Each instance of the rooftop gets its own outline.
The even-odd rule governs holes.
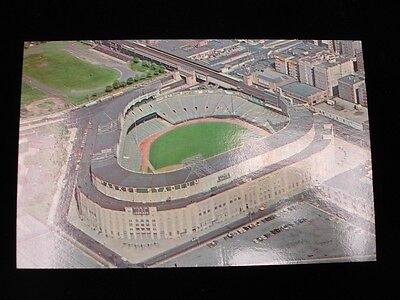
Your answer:
[[[206,51],[211,49],[212,48],[208,45],[197,47],[194,45],[192,40],[160,40],[154,47],[158,48],[176,55],[186,58],[189,56]]]
[[[315,68],[327,68],[341,64],[351,60],[350,58],[340,57],[340,56],[335,59],[336,60],[329,61],[325,61],[315,66]]]
[[[275,83],[280,82],[286,80],[292,79],[292,77],[288,76],[288,75],[277,72],[270,68],[265,68],[258,72],[256,72],[257,79],[258,78],[269,82],[273,82]]]
[[[212,40],[208,42],[208,45],[209,47],[214,49],[215,50],[219,50],[225,48],[232,47],[236,45],[239,45],[240,43],[236,41],[230,40],[223,40],[217,39],[219,40]]]
[[[336,105],[332,106],[324,102],[316,105],[316,107],[324,111],[328,112],[360,124],[362,124],[368,120],[368,108],[362,107],[358,110],[354,109],[354,105],[355,104],[340,98],[336,97],[332,99],[336,102]]]
[[[307,84],[298,82],[296,81],[283,86],[282,85],[282,90],[289,93],[302,97],[307,97],[309,96],[323,91],[323,90]]]
[[[350,74],[337,80],[340,82],[342,82],[348,84],[352,84],[360,82],[365,80],[365,77],[364,77],[360,75],[355,75]]]

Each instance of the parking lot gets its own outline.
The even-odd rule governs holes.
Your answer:
[[[158,267],[189,267],[212,266],[258,265],[286,264],[301,263],[375,260],[375,234],[349,223],[344,219],[323,211],[308,202],[302,202],[287,207],[273,214],[254,221],[230,232],[196,249],[158,265]]]

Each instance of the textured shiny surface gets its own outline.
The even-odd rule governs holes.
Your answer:
[[[217,266],[260,265],[306,263],[357,261],[368,261],[375,260],[375,234],[366,226],[355,226],[331,213],[341,210],[336,207],[324,208],[325,212],[320,209],[321,203],[318,207],[306,202],[296,206],[296,210],[285,212],[279,212],[274,220],[269,221],[230,238],[224,236],[217,239],[217,245],[212,248],[206,245],[200,247],[195,250],[182,255],[160,265],[165,267],[182,266],[188,267]],[[295,225],[288,229],[284,229],[275,235],[269,231],[289,223]],[[252,240],[267,233],[271,233],[270,237],[266,240],[256,243]],[[296,220],[307,218],[305,222],[296,224]]]

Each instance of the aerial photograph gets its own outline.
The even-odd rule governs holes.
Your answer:
[[[21,84],[16,213],[16,268],[22,269],[220,267],[229,266],[257,266],[376,261],[375,221],[367,90],[362,41],[352,40],[245,39],[151,39],[135,40],[24,41]]]

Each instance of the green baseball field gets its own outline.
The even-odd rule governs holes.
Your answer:
[[[204,123],[195,123],[180,127],[170,131],[159,137],[153,142],[150,149],[149,158],[150,162],[156,170],[167,166],[179,164],[185,159],[201,153],[204,159],[234,148],[240,145],[240,138],[248,129],[235,124],[223,122],[206,122]]]

